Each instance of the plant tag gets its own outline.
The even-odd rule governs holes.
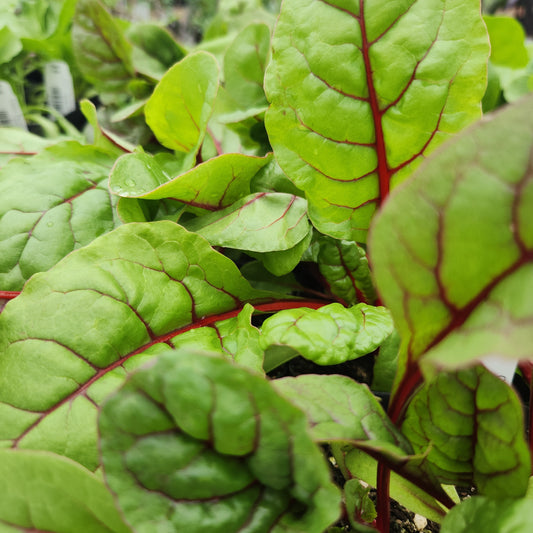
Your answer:
[[[68,64],[63,61],[52,61],[45,64],[44,77],[47,103],[50,107],[65,115],[75,111],[76,105],[73,82]]]
[[[490,356],[484,357],[481,361],[484,366],[491,372],[502,379],[504,381],[509,384],[511,384],[513,380],[514,373],[516,372],[517,365],[516,361],[510,360],[494,355]]]
[[[17,97],[16,97],[10,84],[6,81],[0,80],[0,127],[18,127],[26,130],[28,129],[19,103]]]

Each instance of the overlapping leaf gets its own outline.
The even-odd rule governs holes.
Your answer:
[[[144,224],[127,224],[103,236],[88,246],[71,254],[48,272],[36,275],[29,281],[21,295],[8,304],[0,316],[0,439],[5,447],[46,449],[72,458],[92,469],[98,466],[96,443],[96,412],[98,403],[123,381],[125,374],[168,346],[169,340],[191,324],[202,325],[201,319],[241,308],[245,301],[257,301],[268,297],[269,293],[253,290],[230,260],[213,250],[205,240],[173,223],[163,221]]]
[[[186,224],[189,230],[196,232],[204,237],[213,245],[257,252],[268,252],[293,248],[309,234],[310,226],[307,217],[307,202],[302,198],[282,193],[258,193],[246,196],[224,209],[197,218]]]
[[[138,531],[163,529],[171,531],[236,533],[240,531],[321,533],[338,517],[340,499],[338,489],[330,482],[327,464],[307,432],[307,420],[302,412],[276,393],[268,381],[231,364],[218,356],[185,351],[162,354],[151,367],[134,374],[126,385],[104,403],[99,420],[100,440],[105,477],[129,523]]]
[[[348,305],[352,305],[360,301],[372,304],[376,299],[376,293],[372,281],[368,262],[365,251],[354,242],[334,239],[323,236],[319,239],[318,244],[317,262],[321,273],[327,282],[332,294]]]
[[[193,158],[200,147],[203,140],[218,88],[219,67],[214,57],[206,52],[197,52],[187,56],[178,63],[168,70],[154,90],[145,107],[146,122],[163,145],[173,150],[192,154]]]
[[[287,310],[279,312],[265,321],[262,328],[261,343],[265,350],[272,346],[285,346],[318,364],[325,365],[338,364],[371,353],[392,333],[393,325],[389,312],[385,308],[359,304],[348,309],[337,303],[333,303],[315,310],[304,308]],[[266,359],[271,359],[267,350]]]
[[[4,533],[39,531],[50,533],[64,533],[78,531],[86,533],[127,533],[131,531],[117,511],[112,496],[99,478],[79,465],[65,458],[46,452],[11,450],[1,449],[0,454],[0,477],[4,489],[0,503],[0,530]]]
[[[105,92],[116,92],[125,90],[127,84],[134,74],[131,58],[131,45],[125,38],[118,24],[98,0],[78,0],[72,30],[72,37],[73,49],[77,64],[86,79]]]
[[[114,198],[109,193],[107,186],[107,177],[113,161],[108,153],[95,148],[82,146],[74,141],[51,147],[34,157],[14,159],[0,171],[0,290],[20,290],[25,281],[34,273],[47,270],[71,251],[87,244],[100,235],[111,230],[119,224],[114,214]]]
[[[452,368],[467,364],[482,357],[494,355],[514,359],[533,358],[533,235],[530,217],[533,206],[533,98],[529,97],[480,122],[455,138],[414,177],[393,195],[376,220],[370,248],[376,282],[384,302],[391,310],[409,360],[417,360],[427,352],[421,365],[429,372],[431,363]]]
[[[423,453],[430,450],[424,463],[442,483],[470,486],[474,483],[481,494],[493,497],[522,497],[527,489],[531,466],[527,444],[524,439],[522,406],[514,391],[504,382],[481,366],[454,373],[440,373],[435,380],[418,392],[408,407],[406,418],[402,426],[402,432],[410,441],[416,452]]]
[[[266,126],[278,162],[295,184],[306,192],[310,205],[310,217],[319,230],[337,238],[364,241],[373,214],[392,186],[406,178],[424,157],[445,139],[480,116],[480,100],[485,89],[486,65],[489,47],[477,0],[439,0],[434,2],[406,0],[392,4],[384,0],[361,2],[306,0],[288,0],[283,2],[280,16],[274,33],[272,59],[265,76],[266,93],[271,105],[266,116]]]
[[[257,157],[240,154],[225,154],[208,160],[176,176],[169,176],[154,157],[144,153],[136,153],[123,156],[117,160],[110,177],[110,189],[119,196],[152,199],[172,198],[196,207],[211,210],[223,209],[239,199],[250,194],[250,181],[259,170],[271,159],[271,155]]]

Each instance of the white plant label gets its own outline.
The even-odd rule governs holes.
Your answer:
[[[44,78],[47,102],[50,107],[56,110],[64,116],[76,110],[76,104],[72,76],[68,64],[63,61],[52,61],[45,64],[44,74]]]
[[[10,84],[6,81],[0,80],[0,127],[16,127],[24,129],[28,129],[18,100],[14,93]]]

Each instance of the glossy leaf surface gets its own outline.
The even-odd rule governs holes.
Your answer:
[[[522,497],[527,488],[530,471],[530,458],[523,432],[524,421],[520,401],[514,391],[501,380],[482,367],[477,367],[454,373],[440,373],[436,379],[417,393],[408,408],[402,431],[418,453],[428,452],[425,464],[442,483],[467,486],[476,485],[481,494],[493,497]]]
[[[320,231],[335,237],[361,242],[365,240],[371,217],[392,186],[404,180],[427,154],[444,140],[480,116],[480,100],[485,90],[486,64],[489,47],[477,0],[405,0],[392,4],[384,0],[354,1],[289,0],[284,2],[274,34],[272,60],[266,72],[265,89],[271,105],[266,116],[266,127],[278,162],[295,184],[306,191],[310,206],[310,217]]]
[[[19,451],[0,449],[0,476],[4,489],[0,504],[0,532],[5,533],[28,532],[67,533],[78,531],[88,533],[127,533],[131,531],[123,521],[116,508],[112,496],[99,478],[79,465],[65,458],[50,453],[37,451]]]
[[[174,223],[163,221],[144,224],[125,225],[71,254],[50,271],[34,276],[27,284],[21,295],[8,304],[0,316],[0,439],[5,447],[46,449],[72,458],[92,469],[98,466],[96,443],[96,413],[98,403],[121,383],[128,372],[168,346],[170,339],[194,323],[199,326],[203,318],[242,308],[245,301],[256,301],[270,294],[253,290],[230,260],[213,250],[203,238],[188,232]]]
[[[307,422],[303,413],[275,392],[270,383],[261,377],[234,366],[220,357],[196,352],[177,351],[164,354],[151,366],[134,374],[126,385],[104,404],[99,421],[102,455],[106,481],[118,497],[118,502],[128,521],[141,533],[163,528],[174,531],[236,533],[241,531],[321,533],[338,517],[340,499],[338,490],[330,481],[326,462],[307,432]]]
[[[50,148],[31,158],[17,158],[0,170],[0,289],[5,290],[20,290],[25,281],[34,273],[47,270],[71,251],[87,244],[103,233],[110,231],[120,223],[115,217],[113,210],[115,199],[110,194],[107,187],[107,177],[113,161],[107,153],[91,147],[82,146],[73,141]]]
[[[181,152],[196,154],[203,140],[218,88],[219,67],[214,57],[206,52],[198,52],[188,55],[181,61],[168,70],[154,90],[152,95],[145,106],[145,114],[147,123],[161,143],[168,148]]]
[[[270,160],[272,156],[257,157],[240,154],[225,154],[208,160],[176,176],[169,175],[159,164],[155,157],[143,153],[135,153],[123,157],[117,160],[110,177],[110,189],[119,196],[152,199],[172,198],[202,209],[215,210],[227,207],[241,198],[250,194],[250,181],[261,168]]]
[[[307,202],[303,199],[292,195],[281,193],[257,193],[243,198],[224,209],[196,218],[187,224],[188,229],[196,232],[204,237],[213,245],[257,252],[267,252],[279,250],[286,250],[295,246],[309,234],[310,228],[307,216]]]
[[[533,209],[533,125],[530,118],[533,113],[533,98],[529,97],[483,120],[455,138],[392,197],[376,220],[370,245],[370,255],[376,282],[384,302],[391,310],[409,361],[415,361],[424,355],[423,368],[429,372],[430,364],[453,368],[492,355],[515,359],[532,358],[533,334],[533,236],[530,214]]]
[[[384,308],[360,304],[347,309],[340,304],[335,303],[314,310],[303,308],[282,311],[267,319],[263,324],[261,340],[264,349],[273,346],[287,346],[316,363],[322,365],[338,364],[371,353],[391,334],[393,327],[389,312]]]

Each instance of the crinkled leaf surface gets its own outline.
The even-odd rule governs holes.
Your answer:
[[[323,236],[318,240],[318,249],[317,260],[320,272],[324,277],[332,294],[348,305],[352,305],[362,300],[368,303],[374,303],[376,299],[376,293],[372,281],[365,250],[352,241],[338,240]]]
[[[292,195],[281,193],[259,193],[246,196],[226,208],[197,218],[187,223],[188,230],[197,232],[205,238],[213,245],[258,252],[267,252],[292,248],[309,234],[310,226],[307,217],[307,202],[303,199]]]
[[[197,52],[188,55],[168,70],[156,87],[152,95],[145,106],[145,114],[147,123],[161,144],[175,151],[196,154],[203,140],[218,88],[219,67],[214,57],[206,52]]]
[[[127,154],[117,160],[110,177],[110,189],[119,196],[152,199],[173,198],[195,207],[211,210],[217,210],[227,207],[241,198],[250,194],[250,181],[261,168],[268,163],[272,156],[257,157],[240,154],[225,154],[208,160],[177,176],[169,176],[153,156],[143,153]]]
[[[124,225],[98,239],[86,247],[71,254],[48,272],[35,275],[26,285],[21,295],[8,304],[0,316],[0,440],[5,447],[46,449],[72,458],[92,469],[97,468],[96,433],[96,412],[98,403],[123,381],[125,374],[168,345],[164,343],[194,323],[200,327],[204,318],[242,308],[245,301],[259,301],[271,295],[252,289],[229,259],[214,251],[204,239],[171,222],[160,222]]]
[[[501,533],[530,533],[533,529],[533,515],[531,511],[532,499],[505,499],[501,498],[493,499],[479,496],[475,496],[464,501],[459,505],[453,508],[442,523],[441,533],[484,533],[490,531]]]
[[[400,189],[394,193],[376,220],[370,245],[370,255],[377,287],[393,316],[409,360],[414,362],[427,352],[422,363],[423,369],[430,371],[430,363],[455,368],[491,354],[516,359],[533,357],[533,226],[530,220],[533,204],[533,96],[486,118],[455,138]]]
[[[358,383],[346,376],[334,375],[317,375],[310,374],[273,380],[273,386],[307,414],[311,427],[311,435],[316,442],[345,441],[368,441],[371,446],[372,441],[387,442],[410,453],[411,447],[405,438],[388,418],[379,402],[366,385]]]
[[[229,94],[235,101],[241,109],[259,108],[268,106],[263,87],[263,81],[270,50],[270,28],[264,24],[251,24],[243,29],[228,48],[224,58],[224,69],[225,87]]]
[[[100,443],[106,481],[113,491],[126,518],[139,533],[159,530],[197,532],[282,532],[321,533],[338,517],[340,499],[338,489],[331,483],[326,462],[308,434],[305,415],[277,393],[269,382],[216,356],[186,351],[177,351],[163,354],[153,365],[134,374],[126,385],[104,403],[99,419]]]
[[[285,0],[273,37],[272,59],[266,71],[265,88],[271,105],[266,116],[267,131],[278,162],[295,184],[306,191],[310,206],[310,217],[320,231],[335,237],[361,242],[365,240],[371,217],[391,186],[405,179],[425,156],[444,140],[480,116],[480,101],[485,90],[487,57],[489,48],[478,0],[404,0],[392,3],[387,0],[356,1],[352,0]]]
[[[131,52],[131,45],[125,38],[118,24],[98,0],[78,0],[72,28],[72,45],[77,65],[86,79],[105,92],[114,92],[123,91],[134,73],[130,58]]]
[[[71,460],[47,452],[12,450],[1,449],[0,454],[0,477],[4,488],[0,504],[0,531],[4,533],[27,532],[70,533],[77,531],[87,533],[126,533],[131,531],[123,521],[116,508],[112,496],[103,482],[92,473]]]
[[[262,328],[261,343],[265,350],[272,346],[287,346],[316,363],[322,365],[338,364],[368,354],[377,348],[391,333],[394,327],[388,309],[361,304],[347,309],[340,304],[334,303],[315,310],[304,308],[285,310],[277,313],[265,321]]]
[[[425,464],[442,483],[471,486],[473,482],[481,494],[497,498],[523,496],[527,489],[531,466],[529,454],[523,431],[524,423],[521,403],[516,394],[507,384],[481,366],[452,373],[440,373],[435,380],[426,385],[415,396],[409,405],[401,431],[410,441],[416,452],[423,453],[429,448]]]
[[[16,158],[0,170],[0,290],[20,290],[25,281],[34,273],[47,270],[71,251],[87,244],[100,235],[111,230],[119,224],[114,214],[114,199],[107,189],[107,177],[113,161],[109,154],[89,146],[82,146],[75,142],[67,142],[47,149],[40,154],[30,158]]]

